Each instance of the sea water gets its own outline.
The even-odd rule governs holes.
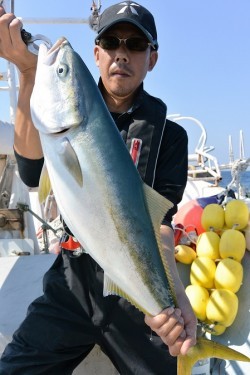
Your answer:
[[[248,170],[241,173],[240,177],[240,181],[241,185],[245,187],[246,189],[250,191],[250,171],[248,168]],[[223,170],[221,171],[222,179],[220,182],[220,186],[225,187],[232,181],[232,175],[230,170]]]

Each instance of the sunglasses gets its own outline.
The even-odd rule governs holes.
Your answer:
[[[115,50],[119,48],[122,43],[124,43],[128,50],[133,51],[138,51],[138,52],[142,51],[146,51],[149,46],[151,46],[154,50],[155,48],[151,42],[150,44],[147,40],[140,37],[134,37],[123,39],[121,39],[115,36],[104,36],[99,39],[96,40],[96,45],[97,45],[104,49],[109,50]]]

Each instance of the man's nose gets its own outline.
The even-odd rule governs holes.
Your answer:
[[[123,43],[121,43],[119,47],[116,51],[115,61],[119,61],[128,62],[129,60],[128,55],[128,51],[126,45]]]

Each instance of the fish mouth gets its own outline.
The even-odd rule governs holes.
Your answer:
[[[55,134],[61,134],[66,132],[71,128],[66,128],[64,129],[54,133]]]
[[[60,37],[62,38],[59,38],[56,42],[48,51],[48,55],[59,49],[64,43],[65,45],[65,41],[67,44],[67,39],[64,37]]]
[[[75,123],[73,124],[69,125],[71,126],[67,126],[63,128],[56,128],[53,132],[49,133],[52,134],[56,136],[59,135],[66,133],[74,128],[78,127],[79,125],[79,123]]]
[[[68,40],[64,37],[60,37],[56,42],[50,49],[45,45],[43,45],[44,50],[43,53],[43,63],[49,66],[53,65],[55,62],[58,54],[60,50],[64,45],[69,44]]]
[[[64,128],[63,129],[59,128],[54,129],[54,131],[50,132],[50,134],[55,136],[59,135],[58,136],[62,134],[67,133],[72,127],[73,126],[69,126]]]

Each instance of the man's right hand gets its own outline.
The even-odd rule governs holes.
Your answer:
[[[3,7],[0,5],[0,57],[1,57],[15,64],[21,73],[25,74],[29,72],[30,70],[34,72],[36,69],[37,60],[37,56],[32,53],[28,50],[27,45],[23,41],[21,37],[22,22],[11,13],[6,13]]]
[[[39,135],[33,124],[30,111],[30,99],[35,80],[37,61],[37,56],[29,51],[21,36],[22,22],[11,13],[6,13],[3,7],[0,5],[0,56],[16,65],[20,72],[19,83],[20,87],[19,89],[17,110],[16,112],[15,127],[14,148],[18,154],[30,159],[40,159],[43,155],[41,147]]]

